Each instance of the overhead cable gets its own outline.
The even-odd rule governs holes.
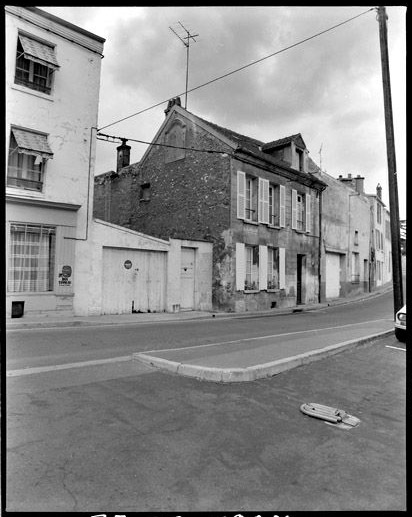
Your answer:
[[[159,146],[172,148],[177,149],[181,149],[199,152],[211,153],[224,155],[228,155],[232,154],[228,151],[223,151],[204,149],[200,149],[188,147],[171,145],[170,144],[158,143],[149,142],[135,139],[115,136],[98,133],[96,139],[104,141],[110,141],[106,138],[115,139],[121,141],[131,141],[139,143],[146,144],[152,146]],[[105,138],[99,138],[99,136],[103,137]],[[116,143],[115,141],[110,143]]]
[[[308,41],[326,33],[355,19],[371,11],[375,10],[375,6],[353,17],[348,19],[318,33],[282,49],[250,63],[204,83],[182,93],[173,96],[156,104],[137,112],[111,123],[102,127],[98,131],[119,123],[133,117],[166,103],[171,98],[177,97],[204,87],[210,84],[256,64],[276,55],[291,49]]]

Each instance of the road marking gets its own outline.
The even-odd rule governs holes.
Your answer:
[[[391,348],[404,351],[406,352],[406,349],[405,348],[397,347],[388,345],[384,345],[388,348]]]
[[[284,336],[288,336],[300,334],[317,332],[327,330],[333,330],[360,325],[379,322],[386,321],[393,321],[389,319],[385,320],[380,319],[378,320],[373,320],[345,325],[339,326],[308,330],[277,334],[246,338],[228,341],[205,344],[176,348],[161,349],[144,351],[141,353],[147,354],[157,352],[162,352],[175,351],[198,348],[204,348],[223,345],[243,342],[250,341],[266,339]]]
[[[6,377],[13,377],[32,374],[40,373],[44,373],[53,371],[89,366],[93,366],[116,362],[122,362],[131,360],[132,356],[131,355],[125,356],[104,359],[87,361],[48,366],[38,367],[30,367],[22,369],[16,370],[12,370],[6,371]]]

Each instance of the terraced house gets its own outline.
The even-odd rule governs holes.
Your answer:
[[[304,140],[300,134],[266,143],[240,134],[207,121],[181,107],[179,98],[174,98],[167,106],[165,120],[139,163],[130,165],[128,159],[130,148],[125,140],[118,148],[118,168],[95,177],[94,216],[162,239],[170,238],[206,240],[213,242],[213,306],[215,310],[234,311],[251,311],[313,303],[319,301],[320,247],[320,223],[319,202],[326,184],[309,171],[310,160]],[[187,272],[190,276],[191,260],[189,256]]]

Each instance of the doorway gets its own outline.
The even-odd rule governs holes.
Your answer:
[[[297,278],[296,299],[296,304],[298,305],[303,303],[303,272],[305,255],[299,254],[297,256]]]

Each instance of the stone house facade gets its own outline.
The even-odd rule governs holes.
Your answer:
[[[211,241],[213,245],[213,270],[212,297],[214,310],[241,312],[315,303],[319,301],[319,259],[320,255],[319,234],[319,201],[326,184],[308,171],[308,151],[300,134],[267,143],[244,136],[205,120],[181,108],[179,99],[175,99],[167,106],[165,120],[139,163],[130,165],[127,159],[129,147],[125,141],[118,147],[119,169],[97,176],[95,180],[94,217],[162,239],[174,238]]]

